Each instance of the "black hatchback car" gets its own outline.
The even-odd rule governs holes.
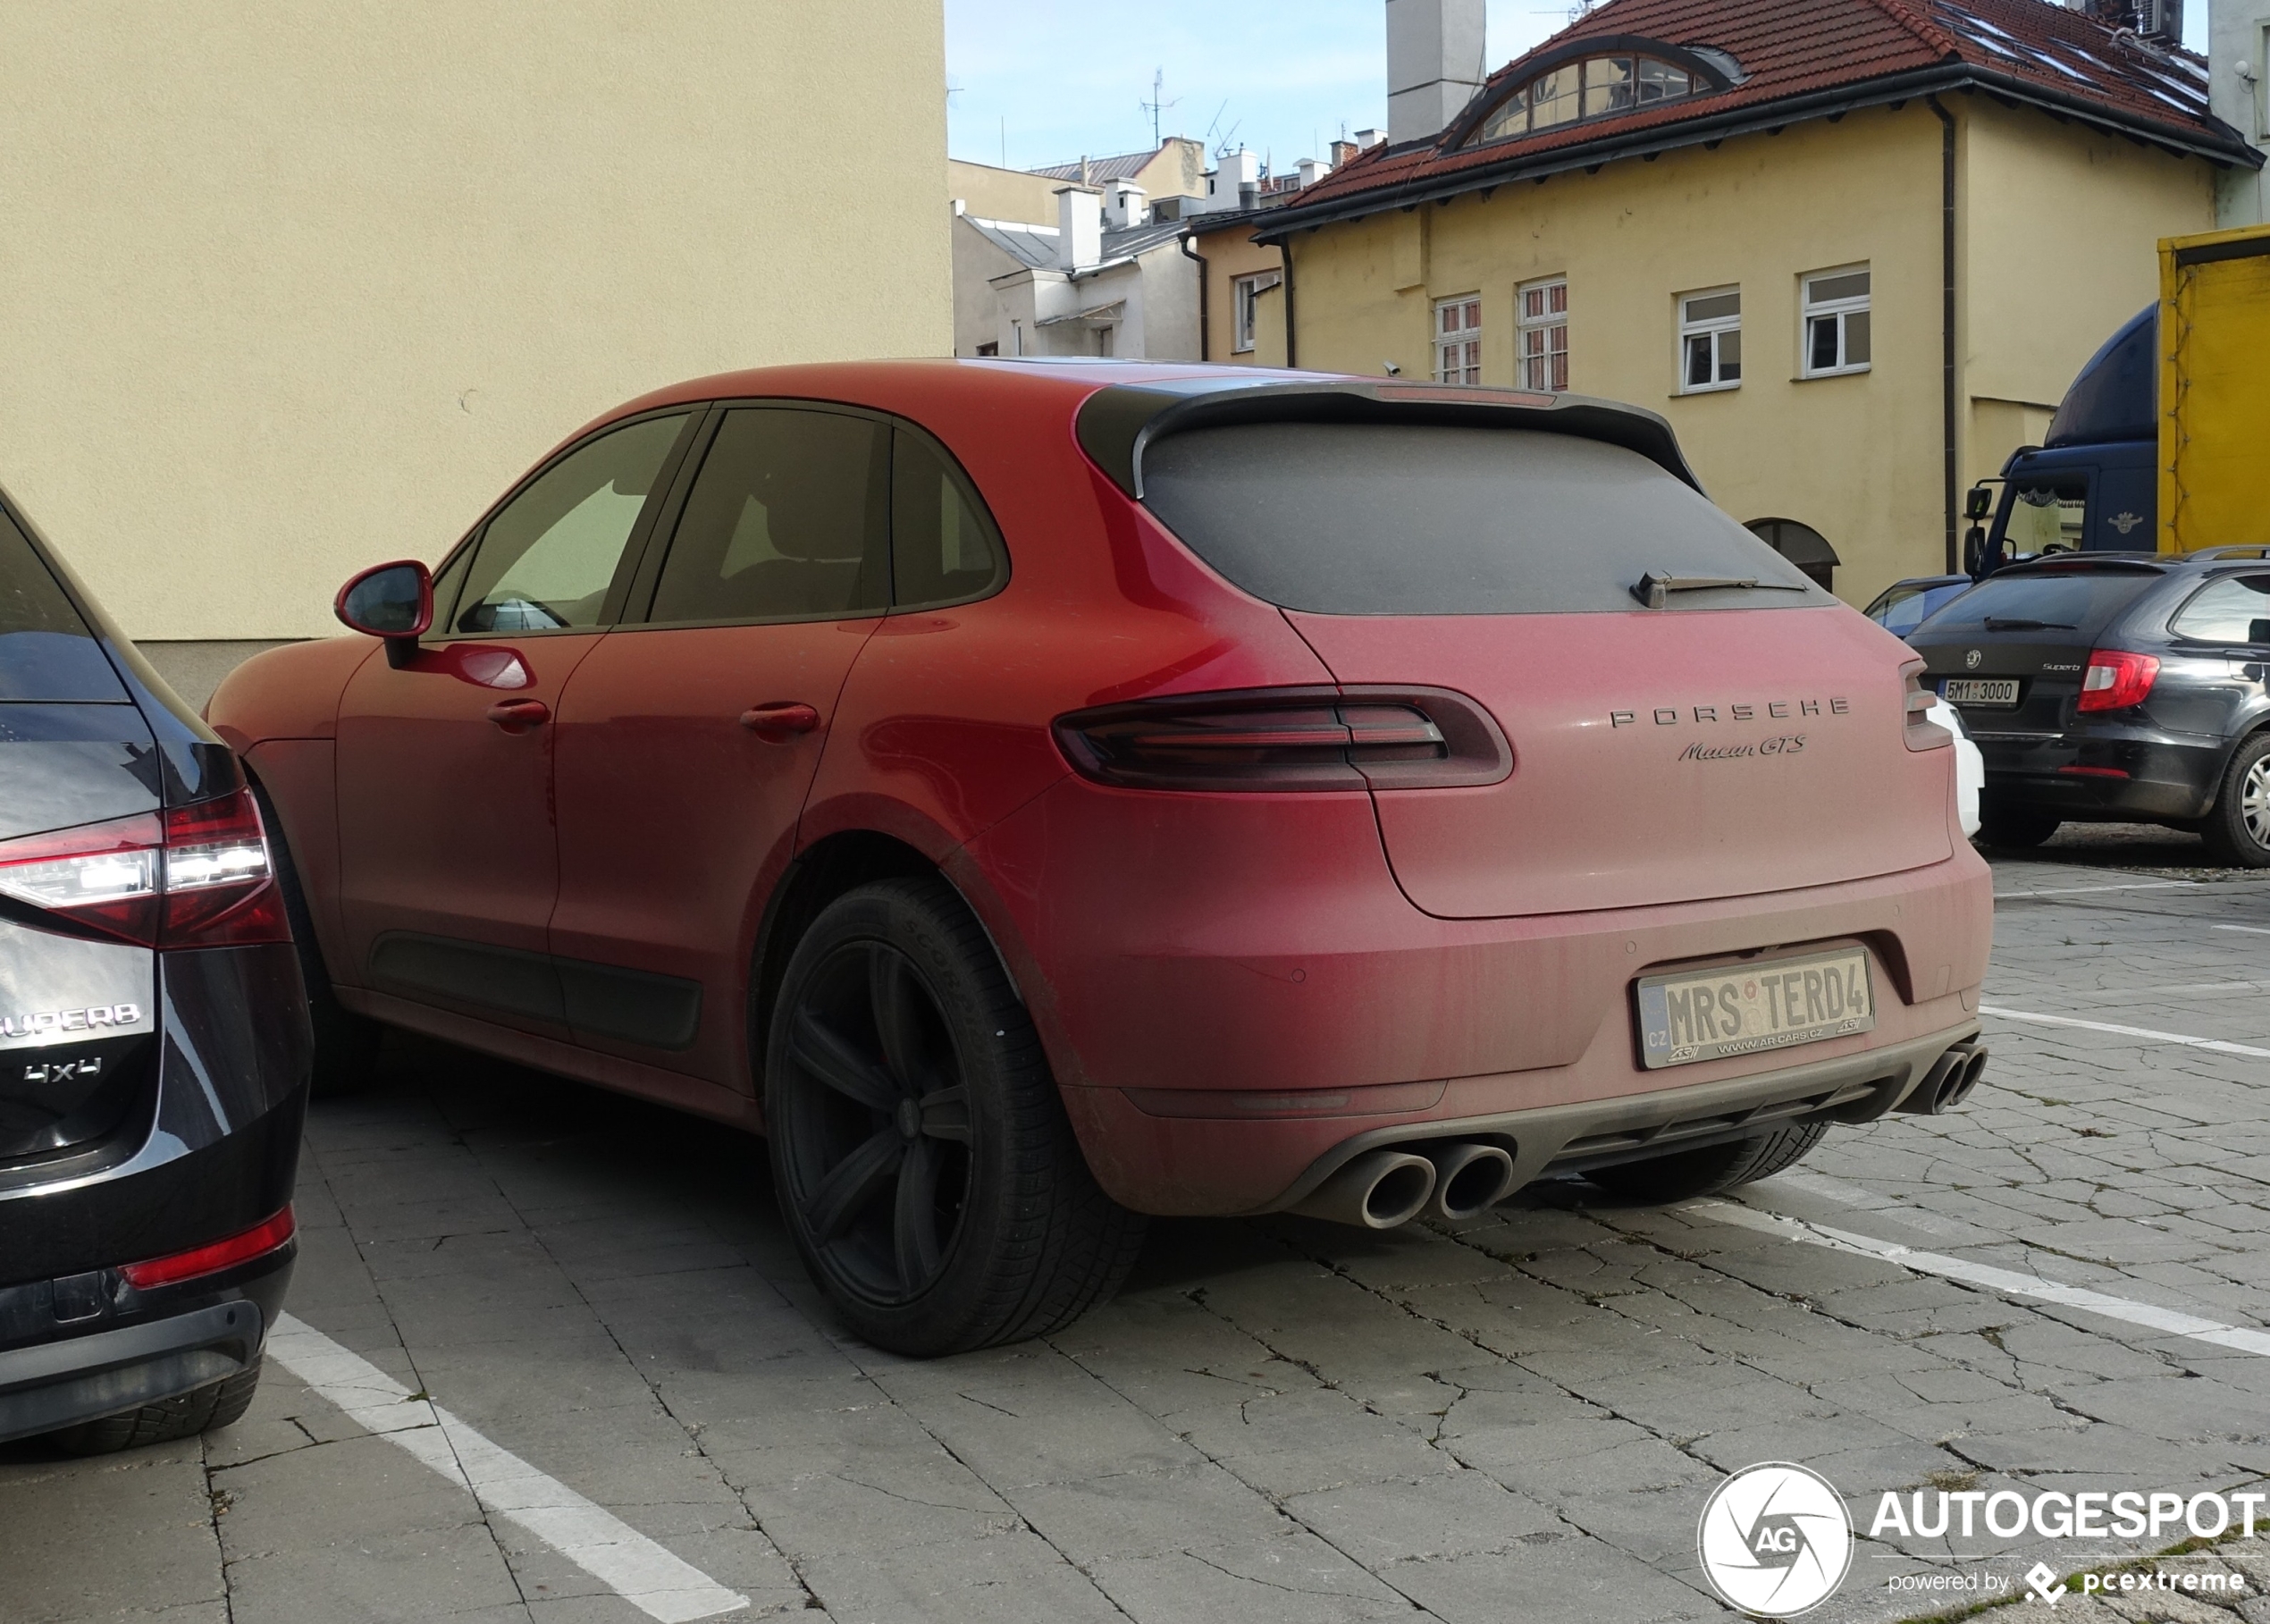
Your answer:
[[[0,495],[0,1442],[46,1434],[68,1451],[94,1452],[185,1435],[234,1420],[249,1402],[295,1255],[291,1197],[310,1061],[309,1017],[283,889],[272,871],[259,810],[233,757],[108,623],[14,506]]]
[[[1986,761],[1981,839],[2007,846],[2039,846],[2065,820],[2152,821],[2201,833],[2217,860],[2235,866],[2270,867],[2270,560],[2259,546],[2181,556],[2097,552],[2056,556],[2001,569],[1922,622],[1906,639],[1928,661],[1929,678],[1960,711]]]

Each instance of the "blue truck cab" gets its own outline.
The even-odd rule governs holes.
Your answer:
[[[1966,510],[1973,522],[1966,547],[1966,568],[1980,576],[2019,557],[2053,551],[2151,551],[2156,549],[2158,337],[2156,304],[2123,325],[2084,366],[2055,413],[2043,447],[2020,447],[2002,467],[1998,501],[1986,481],[1972,489]]]

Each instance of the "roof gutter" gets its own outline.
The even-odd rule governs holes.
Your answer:
[[[1254,240],[1282,243],[1293,231],[1354,219],[1529,179],[1594,168],[1619,159],[1649,156],[1812,120],[1951,92],[1982,91],[2115,133],[2224,164],[2262,168],[2266,157],[2232,130],[2222,142],[2210,142],[2196,130],[2122,115],[2096,102],[1961,63],[1941,63],[1831,90],[1808,93],[1538,154],[1514,155],[1498,163],[1306,206],[1288,205],[1275,210]]]

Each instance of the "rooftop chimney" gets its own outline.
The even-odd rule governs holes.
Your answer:
[[[1361,149],[1355,141],[1341,139],[1332,142],[1330,149],[1330,167],[1337,168],[1344,165],[1354,158]]]
[[[1354,144],[1358,150],[1368,150],[1384,143],[1386,139],[1384,133],[1375,129],[1366,129],[1355,131]]]
[[[1123,230],[1146,223],[1148,215],[1146,189],[1130,181],[1120,181],[1110,183],[1105,189],[1105,214],[1112,229]]]
[[[1075,186],[1067,186],[1055,189],[1059,217],[1057,267],[1067,273],[1093,266],[1101,261],[1101,197],[1095,189]]]
[[[1486,0],[1385,0],[1389,103],[1389,139],[1396,144],[1437,136],[1471,100],[1484,80]]]

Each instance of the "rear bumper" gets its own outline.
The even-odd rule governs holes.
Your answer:
[[[2077,730],[2054,736],[1973,734],[1986,764],[1986,799],[1997,805],[2022,807],[2075,820],[2182,820],[2200,818],[2209,810],[2230,749],[2224,741],[2154,732],[2131,727],[2108,726],[2102,730]]]
[[[0,1443],[42,1434],[173,1398],[235,1375],[256,1364],[289,1283],[297,1250],[291,1243],[228,1273],[147,1293],[136,1293],[111,1270],[96,1271],[94,1280],[41,1283],[0,1290],[0,1326],[33,1338],[0,1350]],[[56,1286],[79,1283],[88,1285],[100,1306],[80,1321],[57,1321]]]

